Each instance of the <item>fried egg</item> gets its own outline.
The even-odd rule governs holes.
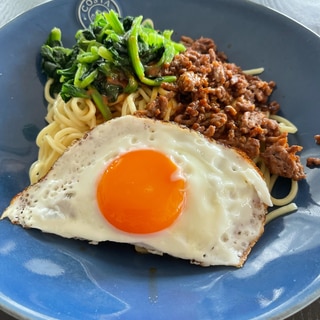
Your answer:
[[[203,266],[218,265],[242,266],[251,249],[263,232],[265,220],[266,208],[271,205],[270,195],[265,182],[256,166],[247,158],[236,150],[207,139],[199,133],[179,126],[175,124],[131,116],[123,116],[99,125],[74,144],[59,158],[46,176],[38,182],[28,187],[13,199],[1,218],[7,217],[14,223],[29,228],[35,228],[67,238],[75,238],[87,240],[91,243],[109,241],[132,244],[144,248],[151,253],[166,254],[188,260]]]

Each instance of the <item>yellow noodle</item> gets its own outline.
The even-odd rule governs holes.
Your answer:
[[[136,93],[131,93],[126,99],[123,104],[122,115],[122,116],[124,115],[133,114],[137,111],[136,106],[134,101],[139,94],[138,92],[134,92]]]
[[[39,148],[38,159],[31,167],[29,172],[31,184],[37,181],[49,171],[53,164],[66,149],[69,146],[77,139],[81,138],[85,133],[104,120],[100,117],[96,117],[96,108],[92,101],[88,99],[72,98],[66,104],[59,95],[54,101],[48,95],[50,89],[48,88],[52,82],[49,79],[44,89],[46,90],[45,96],[48,101],[48,112],[46,118],[48,125],[39,132],[36,142]]]
[[[145,110],[147,105],[147,102],[144,100],[140,100],[138,103],[138,110]]]
[[[170,119],[172,108],[170,104],[168,104],[168,107],[165,114],[163,118],[164,121],[169,121]]]
[[[58,153],[58,154],[62,154],[65,151],[66,147],[58,141],[57,141],[51,137],[53,136],[46,135],[45,138],[47,141],[47,142],[52,149],[54,151]]]
[[[123,93],[119,95],[116,101],[112,102],[110,102],[108,103],[109,107],[118,106],[116,105],[122,104],[122,103],[126,98],[128,94],[124,93]]]
[[[65,147],[69,146],[73,141],[82,137],[83,135],[84,134],[80,131],[74,128],[64,128],[56,133],[54,136],[54,140],[56,141],[60,141]]]
[[[158,94],[161,95],[166,96],[169,92],[166,90],[160,87],[158,89]]]
[[[298,131],[297,127],[291,122],[287,119],[278,115],[270,115],[269,117],[274,120],[275,120],[279,123],[280,129],[282,132],[286,132],[294,134],[295,133]]]
[[[247,75],[256,75],[260,74],[264,72],[264,68],[262,67],[258,68],[243,70],[243,73]]]
[[[283,206],[279,208],[274,210],[266,215],[266,224],[275,219],[279,217],[297,210],[297,206],[295,203],[291,202],[292,203]]]
[[[153,101],[155,100],[158,94],[158,89],[157,87],[153,87],[153,88],[150,95],[150,100]]]
[[[144,88],[139,88],[138,91],[143,98],[147,103],[150,101],[150,97],[146,91],[147,90],[142,89]]]
[[[295,198],[298,192],[298,185],[297,181],[291,179],[291,187],[289,193],[284,197],[280,199],[275,197],[271,196],[271,199],[274,205],[279,206],[283,206],[293,201]]]
[[[53,79],[49,79],[46,83],[44,89],[44,94],[45,98],[48,103],[54,103],[55,101],[55,97],[52,97],[50,94],[50,88],[52,84],[54,81]]]

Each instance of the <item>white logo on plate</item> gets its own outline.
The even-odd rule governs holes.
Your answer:
[[[99,12],[104,12],[102,11],[110,12],[108,11],[113,10],[116,12],[120,15],[120,9],[117,3],[113,0],[81,0],[78,7],[78,18],[81,24],[84,28],[88,27],[90,23],[94,20],[95,15]]]

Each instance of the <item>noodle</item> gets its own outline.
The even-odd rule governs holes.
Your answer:
[[[270,118],[277,121],[279,123],[280,129],[282,132],[286,132],[294,134],[295,133],[299,130],[297,128],[295,125],[285,118],[277,115],[270,115]]]
[[[266,217],[266,224],[267,224],[273,220],[279,217],[294,211],[297,210],[297,206],[295,203],[292,203],[288,204],[272,211],[273,212],[268,213]]]
[[[66,149],[69,146],[77,139],[81,138],[84,134],[84,133],[93,128],[98,124],[103,122],[103,118],[96,116],[96,108],[92,101],[87,99],[74,98],[65,103],[59,95],[55,100],[50,96],[49,91],[52,80],[49,79],[45,86],[45,97],[48,102],[48,106],[46,120],[49,124],[41,130],[36,139],[36,143],[39,148],[38,160],[30,167],[29,174],[31,183],[35,183],[45,175],[50,169],[54,163]]]
[[[298,190],[298,185],[297,181],[291,180],[291,187],[289,192],[288,195],[283,198],[279,199],[272,196],[271,197],[273,204],[277,206],[283,206],[293,201],[297,194]],[[275,176],[271,181],[272,182],[272,180],[275,180],[279,177]],[[270,184],[272,185],[272,183]]]
[[[264,68],[262,67],[258,68],[243,70],[242,72],[247,75],[256,75],[260,74],[264,72]]]

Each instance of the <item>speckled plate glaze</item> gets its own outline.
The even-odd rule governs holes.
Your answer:
[[[202,268],[174,258],[136,254],[131,246],[109,243],[93,246],[81,241],[63,239],[34,230],[24,230],[6,220],[0,222],[0,307],[19,318],[28,319],[242,319],[279,319],[294,313],[320,296],[319,268],[320,264],[320,169],[306,169],[307,179],[299,184],[300,190],[296,202],[298,206],[297,212],[274,221],[268,225],[262,238],[255,247],[244,267],[240,269],[222,267]],[[133,0],[95,1],[53,0],[20,16],[0,30],[0,83],[1,97],[0,122],[0,212],[8,205],[11,198],[28,184],[28,168],[38,155],[34,137],[44,125],[45,105],[43,97],[44,78],[39,69],[39,49],[53,26],[62,28],[65,45],[72,45],[75,31],[85,24],[99,6],[118,9],[123,16],[142,14],[153,19],[157,28],[173,28],[177,40],[182,34],[193,37],[206,36],[214,38],[220,50],[225,51],[230,59],[245,68],[264,67],[263,79],[276,81],[278,86],[272,97],[280,102],[283,114],[297,125],[299,131],[290,141],[305,146],[301,156],[304,165],[308,156],[320,154],[320,147],[315,144],[313,135],[319,133],[320,69],[320,38],[292,20],[266,8],[246,1],[230,0],[208,0],[204,1],[184,0]],[[287,188],[284,181],[278,187],[279,194]]]

